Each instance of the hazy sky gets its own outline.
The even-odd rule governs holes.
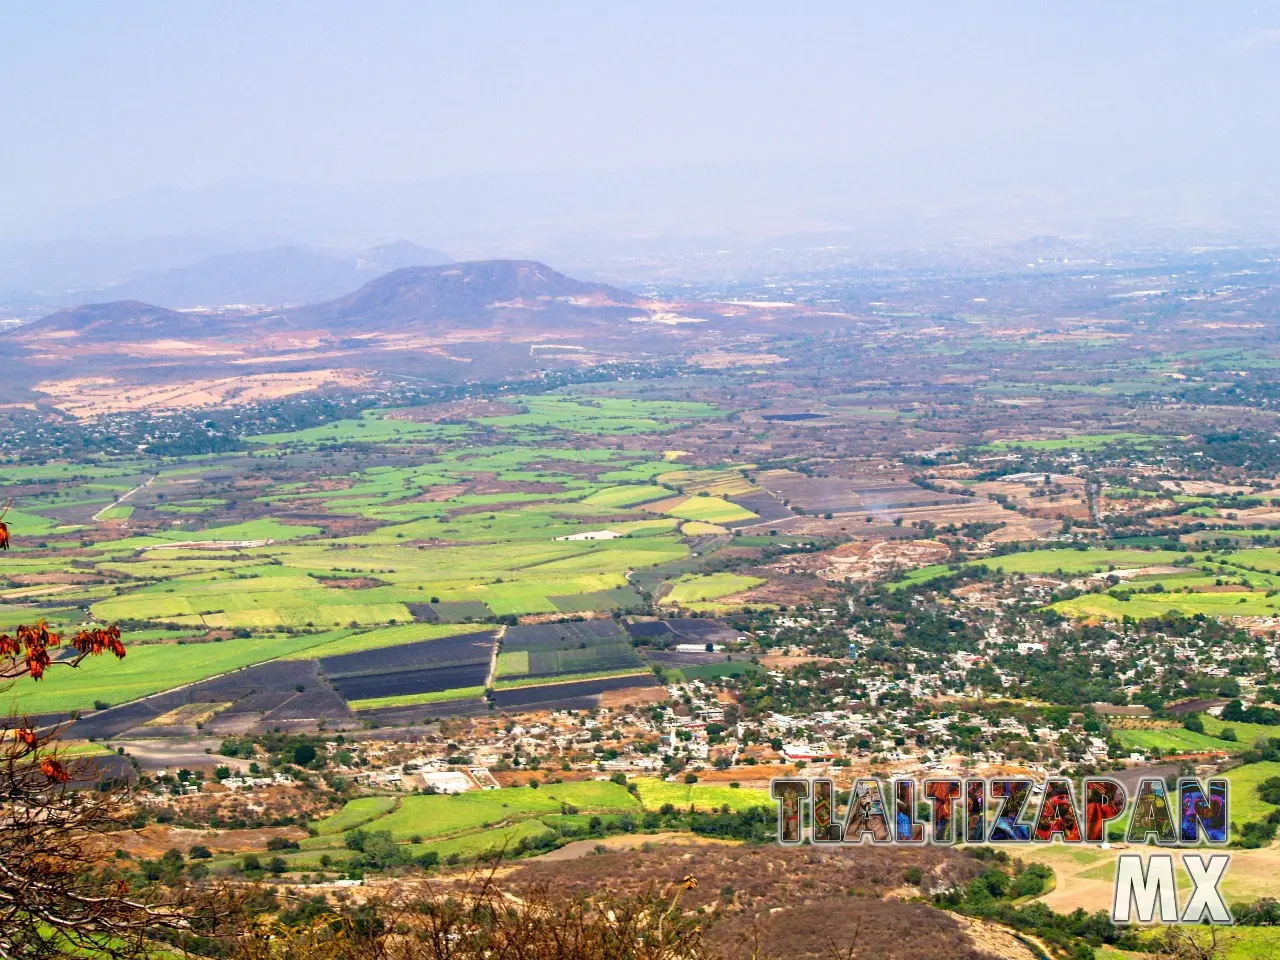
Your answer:
[[[1255,191],[1274,199],[1280,148],[1280,6],[1264,3],[916,3],[730,2],[556,3],[414,2],[182,3],[116,2],[0,5],[0,218],[23,223],[163,184],[194,188],[245,177],[362,189],[491,171],[615,171],[710,163],[849,163],[866,173],[863,189],[893,197],[934,181],[960,192],[1001,187],[1023,191],[1159,189],[1226,191],[1248,206]]]

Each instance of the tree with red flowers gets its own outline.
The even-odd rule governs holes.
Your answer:
[[[134,957],[146,952],[150,937],[158,928],[184,925],[178,903],[163,904],[131,891],[128,882],[102,869],[105,833],[120,827],[128,796],[125,791],[91,789],[101,774],[91,760],[66,760],[55,746],[63,727],[44,728],[25,717],[0,718],[0,959],[81,956]],[[75,669],[86,657],[109,654],[122,659],[126,654],[117,626],[85,628],[66,639],[42,620],[0,635],[0,697],[20,682],[42,682],[50,670]],[[11,533],[4,519],[8,507],[0,508],[0,550],[9,550]],[[69,654],[54,659],[64,649]]]

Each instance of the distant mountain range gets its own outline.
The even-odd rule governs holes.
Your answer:
[[[209,257],[186,266],[140,274],[128,281],[102,290],[114,299],[140,301],[174,307],[219,306],[233,304],[276,304],[313,302],[345,293],[373,277],[404,267],[441,265],[452,262],[446,254],[405,241],[401,241],[372,249],[353,257],[340,257],[289,246]]]
[[[131,299],[66,308],[18,329],[23,339],[60,339],[71,335],[81,342],[122,342],[163,339],[190,339],[224,334],[272,331],[284,324],[293,329],[323,329],[335,333],[407,329],[441,331],[486,328],[502,323],[541,325],[622,323],[636,313],[637,296],[618,288],[576,280],[536,261],[490,260],[431,266],[405,266],[370,281],[351,294],[314,305],[257,315],[214,315],[179,311]],[[398,246],[381,261],[413,253]]]
[[[350,255],[287,244],[245,248],[213,239],[163,238],[114,244],[69,241],[0,248],[0,307],[16,316],[89,302],[132,300],[175,308],[237,304],[283,305],[318,302],[347,293],[375,277],[406,266],[442,265],[452,261],[445,253],[400,240]]]

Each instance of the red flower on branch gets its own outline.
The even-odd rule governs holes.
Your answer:
[[[40,768],[45,777],[51,781],[59,783],[65,783],[70,780],[70,775],[62,763],[54,758],[47,757],[40,760]]]
[[[82,653],[97,655],[108,651],[121,659],[125,657],[126,652],[121,641],[121,635],[118,627],[112,626],[105,628],[96,628],[80,631],[71,641],[72,646]]]

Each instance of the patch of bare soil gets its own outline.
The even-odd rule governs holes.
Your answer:
[[[136,858],[158,858],[170,849],[178,849],[186,855],[194,845],[205,846],[214,854],[262,851],[268,840],[276,837],[297,841],[307,837],[306,831],[298,827],[285,827],[238,830],[197,830],[152,823],[136,831],[126,831],[111,836],[117,847],[128,852]]]
[[[1016,938],[1010,930],[995,924],[955,914],[955,919],[959,922],[968,941],[974,948],[987,955],[1009,960],[1035,960],[1039,955],[1028,946]]]
[[[599,705],[604,708],[615,709],[621,707],[658,703],[665,701],[667,697],[666,687],[640,687],[634,688],[605,691],[600,696]]]
[[[1009,513],[1006,525],[989,533],[982,539],[986,542],[1003,543],[1035,540],[1057,530],[1060,525],[1059,521],[1042,518],[1025,518]]]
[[[323,578],[324,587],[336,589],[359,590],[371,589],[382,586],[387,586],[388,582],[371,577],[352,577],[348,578]]]
[[[846,543],[822,554],[798,555],[794,559],[801,560],[818,576],[827,580],[840,581],[848,579],[859,581],[884,579],[895,571],[904,571],[945,561],[951,557],[950,548],[935,540],[924,539],[905,541],[888,540],[870,541],[863,540]],[[786,557],[770,566],[775,567],[792,565],[793,557]]]
[[[828,657],[796,656],[781,654],[770,654],[759,658],[760,664],[768,669],[784,671],[810,663],[831,663],[836,661]]]
[[[718,599],[718,603],[801,605],[834,602],[839,598],[839,594],[824,581],[802,577],[771,577],[766,583],[739,594]]]
[[[9,578],[20,585],[33,586],[50,584],[79,585],[100,584],[108,578],[97,572],[83,573],[60,571],[39,573],[16,574]]]
[[[733,367],[746,366],[755,367],[785,362],[785,358],[773,353],[740,353],[723,350],[713,350],[690,357],[689,363],[709,369],[725,369]]]
[[[686,846],[711,845],[738,845],[738,841],[702,837],[686,833],[664,833],[649,835],[623,834],[604,837],[597,840],[576,841],[545,854],[530,858],[528,862],[557,862],[576,859],[609,851],[644,849],[657,845]]]
[[[36,385],[35,389],[50,396],[55,407],[76,418],[91,418],[106,414],[142,410],[171,410],[231,405],[279,398],[332,386],[360,386],[367,382],[366,374],[348,370],[329,369],[323,370],[268,373],[213,379],[193,379],[174,384],[126,384],[109,377],[47,380]]]

